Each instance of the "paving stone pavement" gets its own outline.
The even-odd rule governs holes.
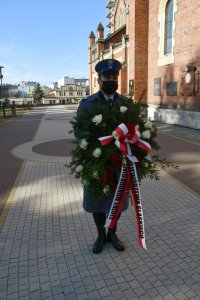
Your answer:
[[[30,150],[36,145],[49,141],[72,139],[72,135],[68,133],[70,126],[69,122],[75,111],[66,107],[57,106],[47,108],[33,141],[20,145],[12,150],[12,154],[24,160],[15,189],[11,196],[11,203],[6,220],[0,234],[0,300],[53,299],[57,300],[92,299],[143,299],[167,300],[178,299],[200,299],[200,261],[199,257],[200,245],[200,198],[186,189],[162,172],[158,183],[147,179],[143,181],[141,188],[146,234],[147,252],[138,245],[134,210],[132,206],[123,214],[119,221],[118,235],[126,243],[126,252],[118,253],[110,244],[106,244],[102,254],[94,255],[91,250],[94,241],[96,237],[96,232],[91,214],[84,212],[82,205],[82,187],[79,180],[75,179],[64,165],[68,158],[64,156],[59,157],[39,154]]]

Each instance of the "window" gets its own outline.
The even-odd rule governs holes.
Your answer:
[[[158,66],[161,66],[174,63],[174,57],[175,35],[175,14],[177,11],[178,7],[177,2],[179,0],[160,0],[159,15],[158,14],[159,30],[159,42],[158,49],[159,53]]]
[[[172,42],[173,24],[173,0],[169,0],[166,6],[165,15],[165,39],[164,44],[165,42],[164,49],[164,53],[167,54],[172,53]]]

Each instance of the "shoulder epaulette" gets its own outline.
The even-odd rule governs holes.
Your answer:
[[[94,93],[94,94],[87,96],[82,100],[92,101],[98,98],[98,93]]]

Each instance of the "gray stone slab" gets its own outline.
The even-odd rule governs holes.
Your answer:
[[[96,237],[96,231],[91,214],[85,213],[82,207],[82,187],[80,181],[74,178],[61,161],[42,156],[39,160],[26,146],[21,145],[21,153],[32,155],[31,160],[25,155],[25,162],[12,199],[12,203],[2,230],[0,234],[0,281],[0,299],[41,299],[99,299],[142,299],[198,299],[200,292],[199,284],[200,280],[199,254],[200,242],[196,237],[200,235],[200,223],[199,219],[200,203],[199,198],[169,177],[165,174],[161,173],[160,181],[156,183],[146,179],[142,183],[141,189],[146,233],[147,252],[138,245],[136,224],[133,206],[121,216],[118,225],[118,234],[126,246],[126,251],[118,253],[110,244],[106,244],[101,254],[93,256],[92,245]],[[59,117],[59,111],[46,108],[45,115],[34,139],[34,145],[43,141],[67,138],[68,122],[60,121],[58,126],[54,127],[56,123],[48,119],[48,126],[45,119],[49,114]]]

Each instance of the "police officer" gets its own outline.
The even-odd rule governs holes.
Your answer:
[[[99,91],[81,100],[77,112],[77,117],[81,114],[79,113],[86,108],[91,111],[93,104],[97,103],[104,107],[108,105],[112,108],[116,105],[121,105],[125,106],[129,104],[131,100],[121,95],[116,92],[118,88],[118,80],[119,72],[121,68],[121,64],[118,60],[112,59],[106,59],[101,61],[96,65],[95,69],[98,74]],[[115,249],[119,251],[124,251],[125,247],[116,234],[117,225],[112,229],[108,229],[107,235],[104,225],[105,225],[106,217],[110,209],[114,194],[110,197],[106,196],[99,201],[91,201],[92,188],[84,188],[83,202],[83,206],[84,210],[88,212],[93,214],[94,222],[95,222],[98,234],[97,238],[93,246],[93,253],[100,253],[103,249],[103,247],[106,241],[112,243]],[[127,196],[123,202],[122,206],[121,211],[122,212],[128,208],[128,201]]]

